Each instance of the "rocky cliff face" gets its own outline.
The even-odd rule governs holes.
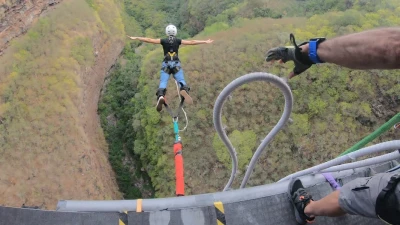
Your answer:
[[[121,195],[118,190],[114,174],[108,161],[108,148],[99,121],[97,111],[100,92],[106,76],[118,57],[124,45],[124,28],[116,0],[92,0],[94,4],[105,6],[99,9],[88,4],[83,0],[54,1],[50,0],[0,0],[0,141],[0,205],[19,207],[23,204],[30,206],[38,206],[44,209],[54,209],[58,201],[64,199],[91,200],[120,199]],[[23,103],[27,113],[17,115],[13,110],[19,110]],[[54,111],[57,102],[61,102],[61,111]],[[21,98],[16,95],[21,91],[28,94]],[[82,63],[85,57],[91,58],[90,63]],[[14,70],[13,65],[20,66],[24,70]],[[27,59],[19,57],[21,53],[32,58]],[[12,39],[16,40],[16,45],[9,45]],[[57,89],[51,90],[47,87],[53,87],[60,85]],[[18,125],[19,121],[26,121],[23,126]],[[51,96],[59,96],[54,102]],[[5,99],[6,92],[12,97]],[[51,79],[57,82],[48,85]],[[47,96],[45,101],[41,96]],[[42,25],[41,29],[35,29]]]
[[[4,50],[9,44],[12,39],[26,32],[30,27],[38,18],[40,15],[48,9],[57,5],[57,4],[63,0],[0,0],[0,55],[2,55]]]

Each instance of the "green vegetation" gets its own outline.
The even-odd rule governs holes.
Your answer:
[[[252,131],[247,131],[241,132],[235,129],[229,137],[232,141],[232,145],[236,147],[236,151],[238,155],[239,169],[243,170],[251,158],[253,154],[253,149],[257,147],[256,144],[256,138],[257,140],[256,134]],[[230,168],[231,164],[232,164],[231,159],[229,153],[226,148],[222,141],[216,133],[213,140],[213,147],[216,151],[217,156],[219,161],[223,163],[225,167]]]
[[[191,87],[195,104],[186,108],[189,118],[189,129],[182,134],[187,195],[221,190],[229,177],[231,165],[227,151],[215,133],[212,122],[212,108],[218,93],[233,79],[250,72],[265,71],[285,77],[292,68],[292,64],[270,65],[264,62],[265,53],[269,48],[287,44],[289,33],[294,32],[298,41],[317,36],[331,37],[381,26],[400,25],[398,0],[373,1],[351,0],[307,0],[303,1],[287,0],[148,0],[90,0],[82,1],[72,0],[61,5],[46,17],[42,18],[25,36],[14,42],[7,53],[0,60],[0,151],[0,166],[13,159],[27,163],[28,168],[35,168],[36,156],[49,157],[49,152],[59,152],[55,158],[39,160],[42,166],[52,162],[53,173],[60,174],[65,161],[74,153],[78,159],[82,152],[90,152],[92,146],[87,141],[82,114],[85,109],[81,102],[88,94],[84,88],[90,71],[104,56],[98,57],[99,48],[110,49],[126,40],[125,33],[133,36],[164,37],[165,24],[172,23],[178,26],[180,38],[211,38],[216,41],[211,45],[182,47],[180,52],[186,79]],[[292,117],[294,121],[276,136],[260,159],[248,185],[257,185],[272,182],[290,173],[333,158],[366,135],[396,113],[400,88],[394,71],[355,71],[331,65],[322,65],[314,67],[301,76],[290,81],[295,101]],[[99,104],[100,119],[109,148],[109,160],[116,174],[117,182],[125,198],[158,197],[172,196],[175,189],[173,144],[174,140],[171,118],[165,113],[157,113],[154,107],[162,56],[160,46],[129,42],[113,71]],[[275,87],[263,82],[241,87],[224,106],[224,120],[227,133],[238,152],[240,172],[234,186],[238,186],[253,152],[259,143],[280,118],[284,99]],[[175,106],[175,85],[171,79],[168,89],[167,99]],[[107,185],[97,183],[92,187],[101,194]],[[65,165],[81,175],[82,171],[75,165]],[[16,187],[22,198],[30,195]],[[379,140],[390,139],[394,134],[390,133]],[[309,18],[291,18],[291,16],[305,16]],[[104,145],[98,137],[99,145]]]
[[[289,15],[302,16],[312,16],[318,14],[322,14],[331,11],[345,11],[349,9],[354,9],[359,11],[368,12],[375,12],[383,8],[388,8],[395,9],[398,5],[398,1],[396,0],[375,1],[359,0],[326,0],[322,1],[316,0],[297,0],[285,9]]]
[[[264,61],[264,54],[269,48],[288,43],[289,32],[294,32],[298,40],[304,40],[316,36],[324,36],[331,38],[337,35],[363,30],[375,27],[395,25],[399,23],[397,15],[400,8],[395,8],[392,0],[374,4],[376,11],[367,10],[363,11],[363,4],[355,0],[350,7],[340,8],[341,1],[335,1],[334,5],[325,5],[320,11],[309,0],[310,10],[325,14],[311,16],[308,20],[285,18],[278,20],[255,18],[264,12],[269,14],[269,10],[249,11],[244,10],[250,2],[240,2],[225,10],[217,16],[208,18],[203,32],[199,33],[195,38],[211,38],[216,40],[212,45],[182,48],[181,57],[187,80],[192,87],[192,95],[196,104],[187,107],[189,118],[189,129],[182,134],[187,194],[210,192],[220,190],[229,178],[230,164],[227,151],[213,132],[212,115],[213,102],[223,87],[236,77],[255,71],[265,71],[282,76],[287,76],[293,64],[268,66]],[[294,122],[277,135],[259,161],[249,185],[256,185],[272,182],[290,173],[330,159],[336,156],[395,114],[390,108],[390,102],[394,101],[391,95],[397,91],[396,74],[391,71],[355,71],[331,65],[324,65],[311,68],[306,74],[291,81],[291,86],[296,101],[292,117]],[[132,124],[135,132],[134,152],[138,155],[149,173],[158,197],[171,196],[175,189],[172,144],[174,140],[171,120],[167,113],[158,114],[154,109],[155,100],[154,93],[157,88],[159,76],[160,48],[146,54],[142,61],[141,73],[138,79],[137,94],[132,101],[135,105]],[[279,119],[284,99],[276,88],[268,84],[257,83],[243,87],[235,92],[232,99],[225,104],[224,112],[228,135],[231,137],[239,156],[240,174],[234,185],[238,184],[244,173],[244,169],[257,145]],[[167,99],[174,99],[174,84],[171,80],[168,89]],[[296,15],[293,11],[288,10],[281,15]],[[296,7],[298,3],[282,6],[287,8]],[[341,12],[324,13],[329,10],[341,10]],[[382,104],[387,107],[384,113],[380,107]],[[383,138],[391,139],[393,132]],[[187,30],[189,34],[197,33]]]
[[[164,36],[164,29],[167,24],[171,23],[177,26],[179,30],[179,36],[182,38],[188,38],[193,36],[204,30],[206,27],[218,22],[231,24],[243,18],[269,17],[274,18],[281,18],[282,14],[270,7],[270,0],[221,0],[217,1],[211,0],[151,0],[147,1],[133,0],[124,0],[125,6],[128,15],[134,18],[140,25],[142,29],[138,30],[132,30],[132,35],[138,36],[142,34],[149,37],[160,37]]]
[[[142,167],[142,163],[134,153],[134,145],[135,135],[132,124],[132,115],[134,111],[135,104],[132,100],[137,92],[137,80],[140,74],[140,66],[141,62],[140,57],[134,54],[133,50],[130,45],[126,45],[123,53],[126,66],[122,67],[118,63],[110,77],[110,81],[99,105],[99,111],[101,118],[101,122],[109,147],[109,160],[116,174],[117,181],[121,192],[124,193],[124,198],[129,199],[134,199],[153,196],[153,189],[151,185],[150,179],[146,173],[141,172]],[[131,157],[135,162],[130,162]]]
[[[150,183],[145,174],[139,172],[141,162],[137,160],[139,155],[142,157],[142,161],[147,162],[146,158],[150,158],[160,167],[166,166],[171,167],[173,165],[167,156],[159,154],[155,155],[142,154],[153,146],[156,148],[161,144],[155,140],[149,140],[143,143],[143,137],[140,132],[131,131],[133,129],[139,129],[145,124],[149,123],[146,127],[146,134],[153,133],[158,124],[160,117],[151,107],[146,110],[152,116],[148,118],[141,118],[133,120],[133,128],[131,119],[132,113],[140,113],[143,107],[136,107],[141,104],[132,99],[135,95],[140,96],[144,94],[143,92],[138,93],[136,88],[140,71],[135,67],[141,63],[141,56],[134,54],[132,48],[139,43],[132,42],[129,46],[126,47],[121,62],[128,67],[118,66],[111,76],[111,82],[109,83],[99,106],[99,112],[101,116],[102,125],[107,141],[109,145],[110,155],[109,159],[117,175],[117,181],[121,190],[124,194],[126,198],[137,198],[143,196],[139,189],[143,192],[152,192],[152,189],[148,187]],[[199,8],[195,7],[192,3],[188,4],[183,1],[155,1],[147,2],[132,0],[130,1],[126,0],[123,6],[126,12],[122,17],[125,27],[126,32],[131,35],[144,35],[153,37],[164,36],[164,27],[169,21],[179,26],[182,24],[187,24],[194,17],[190,16],[186,18],[180,17],[175,11],[183,11],[189,14],[200,14]],[[160,183],[153,186],[159,188],[162,184],[164,178],[171,175],[146,167],[154,181],[155,177],[159,177]],[[208,33],[214,33],[224,27],[228,30],[229,26],[221,22],[206,28]],[[238,1],[225,1],[222,5],[209,1],[206,5],[212,3],[214,8],[218,8],[216,14],[222,10],[227,4],[234,5]],[[185,28],[179,31],[179,37],[184,38],[189,37],[190,32],[198,33],[198,30],[191,30],[185,31]],[[155,48],[150,46],[142,50],[142,57],[148,51]],[[144,183],[146,187],[137,188],[138,184]],[[96,4],[89,2],[90,7],[97,8]],[[127,162],[126,158],[132,158],[134,162]],[[209,10],[212,8],[206,7],[201,10]],[[200,23],[205,23],[205,16]],[[170,186],[170,191],[173,191],[174,186]],[[117,121],[110,123],[110,119]],[[136,169],[136,174],[131,172]],[[169,152],[169,148],[164,150]],[[135,139],[135,145],[132,143]],[[134,183],[135,186],[129,185]],[[130,157],[126,157],[129,153]]]

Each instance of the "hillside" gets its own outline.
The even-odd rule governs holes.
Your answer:
[[[278,20],[266,19],[245,19],[238,17],[231,23],[222,20],[208,26],[195,39],[211,38],[216,40],[212,45],[182,48],[180,53],[187,80],[192,87],[192,95],[196,103],[186,108],[189,116],[189,129],[183,133],[186,186],[188,194],[196,194],[221,190],[229,178],[230,168],[226,150],[220,142],[213,129],[212,120],[212,107],[217,96],[224,86],[235,78],[250,72],[259,71],[269,72],[281,76],[287,76],[292,65],[269,65],[264,62],[265,53],[269,48],[287,44],[290,31],[295,33],[298,40],[304,40],[317,36],[325,36],[329,38],[343,34],[383,26],[392,26],[399,23],[397,15],[399,9],[394,1],[387,1],[366,5],[354,1],[348,7],[340,8],[340,4],[330,6],[332,10],[345,10],[313,16],[306,20],[299,18],[286,18]],[[253,186],[272,182],[290,173],[333,158],[379,126],[396,113],[399,108],[397,99],[391,96],[397,91],[396,78],[398,71],[354,71],[330,65],[323,65],[313,68],[303,75],[290,81],[295,100],[294,110],[292,116],[294,122],[278,135],[262,156],[248,184]],[[149,174],[156,191],[156,196],[173,196],[175,186],[173,154],[171,149],[173,138],[171,118],[165,113],[158,114],[154,109],[155,101],[154,94],[158,84],[159,74],[159,64],[162,58],[161,49],[156,49],[145,56],[142,63],[140,76],[135,78],[137,87],[130,108],[134,113],[132,121],[134,144],[132,148],[135,154],[140,157],[145,169]],[[226,104],[224,111],[228,135],[236,140],[236,145],[239,155],[241,172],[237,181],[241,179],[245,166],[259,142],[280,118],[284,98],[273,87],[261,83],[245,86],[234,94],[232,100]],[[167,100],[174,97],[174,84],[171,79]],[[396,135],[393,131],[376,142],[391,139]],[[329,9],[320,9],[323,13]]]
[[[0,55],[2,55],[4,49],[8,47],[11,40],[16,37],[26,32],[37,20],[42,14],[48,12],[46,11],[53,8],[63,0],[34,0],[28,1],[6,0],[1,0],[0,3]]]
[[[0,205],[14,206],[19,207],[23,204],[28,205],[36,205],[42,208],[54,208],[59,199],[113,199],[121,197],[112,171],[107,159],[107,148],[97,115],[97,101],[107,72],[118,56],[123,47],[124,31],[120,6],[114,0],[93,0],[89,1],[71,0],[61,3],[37,21],[25,35],[15,39],[0,59],[0,171]]]

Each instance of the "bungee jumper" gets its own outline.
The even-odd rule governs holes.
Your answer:
[[[156,108],[159,113],[162,109],[162,105],[166,105],[165,93],[166,95],[168,81],[171,74],[173,75],[178,84],[180,89],[179,93],[185,101],[187,103],[192,105],[193,101],[189,94],[190,88],[185,81],[184,76],[183,69],[181,68],[181,64],[178,53],[180,45],[190,45],[209,44],[214,41],[210,39],[206,40],[183,40],[176,37],[177,33],[177,27],[171,24],[166,27],[165,32],[168,38],[160,39],[155,39],[143,37],[133,37],[127,36],[133,40],[137,40],[148,43],[157,44],[161,44],[163,48],[164,56],[160,72],[160,82],[159,87],[156,93],[157,99],[157,103]]]
[[[176,196],[184,196],[184,176],[182,147],[181,137],[179,136],[178,115],[181,110],[185,113],[186,121],[187,122],[186,112],[182,109],[185,101],[189,104],[193,104],[193,101],[189,94],[190,89],[185,80],[179,57],[179,45],[188,45],[209,44],[214,41],[210,39],[206,40],[183,40],[176,37],[177,33],[177,28],[173,25],[170,24],[165,28],[165,32],[168,38],[160,39],[155,39],[143,37],[128,37],[133,40],[137,40],[148,43],[157,44],[162,44],[164,56],[160,72],[160,82],[159,87],[156,93],[157,99],[156,110],[161,113],[164,104],[167,111],[172,117],[174,129],[175,139],[173,147],[175,158],[176,191]],[[176,81],[179,97],[180,95],[180,103],[176,112],[173,112],[166,102],[165,96],[170,75],[172,75]],[[186,129],[186,125],[184,129]]]

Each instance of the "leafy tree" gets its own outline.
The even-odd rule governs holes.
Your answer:
[[[250,160],[255,149],[256,145],[256,134],[252,131],[247,131],[241,132],[235,129],[230,136],[230,140],[232,141],[232,145],[234,146],[237,153],[239,169],[243,170]],[[213,146],[216,151],[217,156],[220,161],[223,162],[226,167],[229,168],[231,167],[231,159],[228,151],[221,140],[219,138],[217,134],[215,134],[213,142]]]

